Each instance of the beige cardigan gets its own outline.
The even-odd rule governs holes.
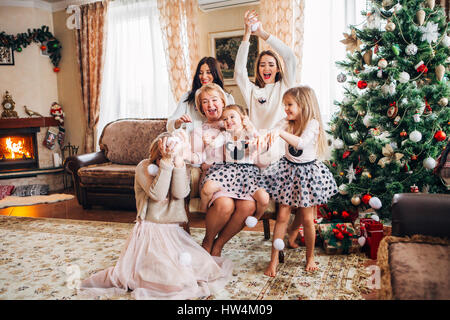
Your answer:
[[[134,185],[138,218],[156,223],[180,223],[188,221],[184,203],[184,199],[190,192],[189,178],[186,167],[178,168],[174,168],[173,164],[161,160],[158,172],[156,176],[152,176],[148,173],[147,169],[150,163],[148,159],[140,161],[136,168]]]

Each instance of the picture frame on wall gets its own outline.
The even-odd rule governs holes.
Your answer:
[[[4,47],[0,46],[0,66],[10,66],[14,65],[14,51],[11,49],[13,48]]]
[[[210,55],[218,60],[221,67],[225,85],[235,85],[236,83],[234,79],[234,69],[237,52],[243,38],[244,33],[244,29],[237,30],[209,33],[210,47]],[[247,69],[250,80],[254,82],[255,72],[255,65],[257,56],[259,51],[258,38],[255,36],[250,36],[250,45],[247,64]]]

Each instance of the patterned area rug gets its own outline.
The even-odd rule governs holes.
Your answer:
[[[24,196],[8,196],[1,200],[0,201],[0,209],[3,208],[15,206],[26,206],[38,204],[51,203],[62,201],[69,200],[74,198],[74,196],[69,194],[52,194],[50,195],[46,195]]]
[[[133,224],[84,221],[60,219],[29,218],[0,216],[0,299],[85,299],[78,296],[75,288],[78,280],[83,279],[96,272],[115,264],[125,241],[132,229]],[[319,269],[316,273],[308,273],[304,272],[305,260],[305,248],[285,250],[285,263],[280,264],[276,278],[268,278],[263,273],[270,259],[271,241],[264,241],[262,232],[252,232],[242,231],[225,246],[223,255],[233,260],[235,266],[232,280],[221,293],[207,299],[245,299],[249,300],[272,299],[280,300],[315,299],[363,299],[361,294],[370,292],[367,285],[370,274],[364,266],[368,260],[363,254],[341,255],[326,255],[321,248],[316,248],[315,254]],[[200,244],[204,233],[204,229],[191,228],[192,237]],[[132,299],[130,293],[113,299]]]

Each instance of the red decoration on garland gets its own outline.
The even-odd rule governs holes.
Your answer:
[[[60,71],[60,68],[58,67],[56,67],[52,70],[57,73],[58,72]]]
[[[413,193],[419,193],[419,189],[415,184],[411,186],[410,187],[410,191]]]
[[[446,135],[444,131],[440,130],[435,133],[434,138],[438,141],[442,141],[446,139]]]
[[[48,48],[44,45],[43,45],[39,48],[43,51],[44,51]]]
[[[350,155],[351,151],[348,150],[344,152],[342,158],[345,159]]]
[[[404,129],[400,134],[401,137],[406,137],[407,135],[407,133]]]
[[[417,72],[422,73],[427,73],[428,71],[428,69],[425,64],[421,64],[417,69]]]
[[[371,195],[367,194],[365,194],[362,198],[363,203],[368,204],[370,200],[372,197]]]
[[[348,217],[350,216],[349,213],[347,211],[343,211],[342,214],[341,214],[344,219],[350,218]]]
[[[359,81],[358,81],[357,85],[359,89],[365,89],[367,86],[368,85],[366,81],[362,80],[361,80]]]

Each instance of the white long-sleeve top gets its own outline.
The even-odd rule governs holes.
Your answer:
[[[316,119],[311,119],[307,124],[304,130],[297,140],[296,146],[292,146],[285,141],[285,156],[289,161],[297,163],[303,163],[312,161],[317,159],[317,144],[319,133],[319,123]],[[275,126],[283,130],[287,130],[288,121],[284,119]]]
[[[248,108],[250,121],[255,125],[256,129],[272,129],[279,121],[285,117],[285,114],[282,102],[282,98],[285,91],[293,86],[295,82],[296,64],[296,58],[293,50],[276,37],[270,35],[266,42],[282,57],[285,66],[283,79],[272,84],[266,84],[264,88],[260,88],[249,80],[248,73],[246,68],[250,43],[249,41],[242,41],[237,53],[234,72],[236,82],[240,89]]]
[[[201,127],[202,123],[206,121],[206,117],[202,115],[200,111],[197,111],[195,105],[192,105],[185,101],[190,93],[186,92],[181,98],[175,111],[168,119],[167,124],[167,131],[172,132],[175,130],[175,121],[183,115],[187,114],[192,118],[192,123],[186,123],[186,130],[188,134],[195,128]],[[226,97],[226,104],[234,104],[235,101],[232,95],[228,93],[225,93]]]

